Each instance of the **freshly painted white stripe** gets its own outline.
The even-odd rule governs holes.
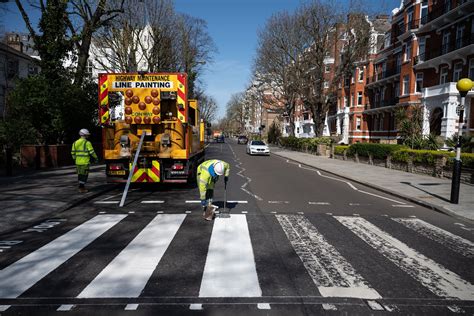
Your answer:
[[[384,308],[381,304],[376,301],[370,300],[368,300],[367,303],[372,310],[381,311],[385,310],[384,309]]]
[[[328,202],[308,202],[308,204],[313,205],[330,205],[330,203]]]
[[[101,211],[101,212],[98,213],[100,214],[106,214],[106,212],[105,211]]]
[[[454,223],[454,225],[463,226],[464,228],[465,225],[461,223]]]
[[[322,306],[323,309],[326,310],[337,310],[337,309],[336,305],[327,303],[323,303]]]
[[[64,304],[60,306],[57,310],[58,311],[69,311],[73,309],[74,307],[74,305],[68,304]]]
[[[113,200],[111,201],[95,201],[94,204],[116,204],[120,202],[121,201],[117,201]]]
[[[411,205],[392,205],[392,207],[405,208],[412,208],[415,206]]]
[[[163,214],[165,212],[163,211],[157,211],[157,214]]]
[[[130,211],[127,213],[132,214],[136,213],[134,212],[136,211]]]
[[[349,203],[350,206],[360,206],[360,203]]]
[[[328,215],[333,215],[333,213],[325,213]]]
[[[185,211],[186,214],[191,214],[191,211]]]
[[[139,306],[139,304],[127,304],[124,310],[137,310]]]
[[[0,305],[0,312],[3,312],[7,310],[12,306],[10,305]]]
[[[199,296],[202,297],[260,297],[262,294],[258,279],[253,251],[246,219],[246,215],[240,214],[233,214],[228,218],[224,219],[220,218],[216,218],[214,224],[203,274]]]
[[[190,304],[190,305],[189,309],[192,310],[201,310],[203,309],[202,304]]]
[[[268,203],[273,204],[289,204],[289,201],[268,201]]]
[[[249,202],[244,200],[240,201],[235,201],[229,200],[231,201],[227,201],[227,203],[240,204],[246,204]]]
[[[304,216],[296,215],[276,215],[276,217],[292,245],[317,287],[322,296],[327,297],[350,297],[370,299],[382,298],[379,293],[370,287],[367,281],[357,273],[350,263],[341,255],[335,247],[328,243],[324,237]]]
[[[392,218],[392,220],[402,224],[407,227],[421,234],[430,239],[435,241],[456,252],[466,257],[470,258],[474,258],[474,242],[473,242],[451,233],[438,227],[419,219],[413,218]]]
[[[268,303],[258,303],[257,306],[258,309],[263,310],[270,310],[271,308],[270,304]]]
[[[247,211],[242,211],[242,214],[247,214],[249,212]]]
[[[201,201],[199,200],[186,200],[185,203],[190,203],[188,204],[195,203],[201,203]]]
[[[120,252],[109,265],[102,270],[96,277],[77,297],[82,298],[105,297],[138,297],[158,264],[185,218],[185,214],[166,214],[158,215],[133,239],[127,247]]]
[[[474,300],[474,286],[469,282],[463,279],[458,275],[406,245],[402,242],[394,238],[363,218],[353,217],[336,216],[335,218],[359,237],[372,247],[378,251],[404,271],[422,284],[433,293],[441,297],[456,298],[467,300]]]
[[[269,213],[273,214],[277,214],[277,212],[275,211],[273,211]]]
[[[118,215],[98,215],[35,251],[26,256],[0,271],[0,298],[16,298],[44,277],[73,256],[127,216],[122,214]]]
[[[160,204],[165,203],[165,201],[159,200],[149,200],[147,201],[141,201],[142,204]]]

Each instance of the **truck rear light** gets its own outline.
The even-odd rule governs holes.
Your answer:
[[[132,117],[128,116],[125,117],[125,121],[127,124],[131,124],[133,120]]]
[[[160,117],[156,116],[153,117],[153,121],[155,124],[159,124],[161,120]]]
[[[148,117],[144,117],[144,123],[146,124],[150,124],[151,122],[151,118],[147,116]]]
[[[123,164],[119,163],[120,164],[110,164],[109,166],[109,170],[122,170],[123,168]]]
[[[134,118],[135,123],[140,124],[142,122],[142,118],[138,116]]]
[[[140,110],[145,110],[146,108],[146,103],[144,102],[139,102],[138,106]]]
[[[184,165],[181,163],[176,163],[172,166],[172,170],[182,170],[184,169]]]

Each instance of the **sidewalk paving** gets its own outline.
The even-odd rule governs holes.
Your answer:
[[[459,199],[459,204],[450,204],[451,183],[451,179],[445,179],[437,178],[425,175],[416,174],[360,163],[329,158],[301,152],[287,150],[276,147],[271,147],[271,153],[333,174],[347,179],[399,197],[420,205],[425,206],[437,211],[457,217],[474,220],[474,186],[461,183]]]
[[[77,205],[86,200],[91,199],[115,187],[115,185],[107,184],[105,178],[105,165],[92,165],[87,186],[89,193],[78,193],[77,176],[75,166],[71,166],[54,169],[44,170],[15,170],[14,176],[10,177],[0,176],[0,211],[2,216],[0,216],[0,233],[4,233],[16,229],[24,229],[25,225],[31,225],[31,223],[41,221]]]

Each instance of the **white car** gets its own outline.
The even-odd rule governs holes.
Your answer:
[[[269,147],[262,141],[260,140],[252,140],[248,142],[247,147],[247,154],[253,155],[254,154],[269,155],[270,153]]]

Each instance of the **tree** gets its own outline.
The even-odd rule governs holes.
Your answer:
[[[209,123],[215,120],[216,119],[217,111],[217,103],[215,99],[211,96],[208,96],[202,92],[198,94],[197,98],[200,109],[201,114],[201,118],[206,122]]]
[[[245,103],[245,96],[243,92],[232,94],[226,106],[226,114],[225,118],[228,123],[228,128],[235,132],[242,133],[245,127],[245,109],[244,111]]]
[[[294,136],[295,123],[293,115],[300,92],[300,87],[302,75],[302,63],[301,57],[308,46],[301,28],[301,23],[298,23],[297,16],[285,12],[273,14],[267,22],[263,30],[259,32],[259,39],[255,64],[255,72],[263,82],[274,88],[273,91],[275,100],[283,101],[285,105],[285,111],[290,123],[290,135]]]

